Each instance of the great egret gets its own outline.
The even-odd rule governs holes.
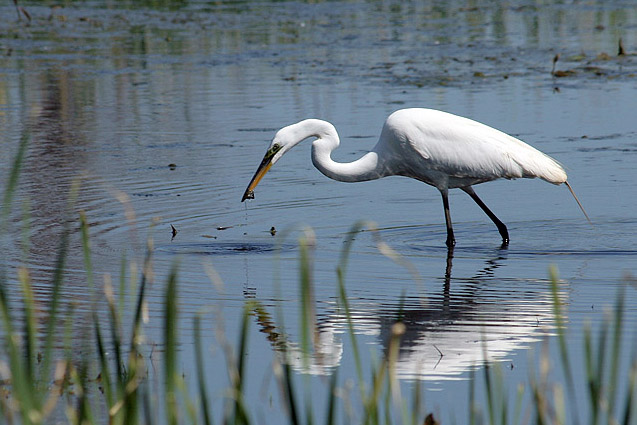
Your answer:
[[[385,122],[378,142],[374,148],[359,159],[350,163],[339,163],[331,160],[331,152],[341,144],[336,129],[331,123],[316,119],[307,119],[283,128],[277,132],[255,174],[242,197],[242,201],[254,198],[254,189],[270,168],[290,149],[305,139],[315,138],[312,144],[312,159],[314,166],[326,176],[337,181],[350,182],[368,181],[394,175],[410,177],[436,187],[442,195],[447,231],[446,246],[451,247],[456,245],[449,208],[448,189],[459,188],[470,196],[496,225],[505,246],[509,241],[509,235],[506,227],[484,203],[473,190],[473,185],[501,178],[539,178],[556,185],[565,183],[588,220],[587,215],[568,182],[564,169],[556,160],[517,139],[498,130],[473,120],[437,110],[417,108],[399,110],[391,114]]]

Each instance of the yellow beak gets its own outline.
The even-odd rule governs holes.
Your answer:
[[[263,177],[269,170],[272,166],[272,160],[275,154],[280,150],[280,146],[276,145],[274,147],[269,149],[266,153],[261,163],[253,177],[250,182],[242,198],[241,203],[247,199],[254,199],[254,189],[258,184]]]

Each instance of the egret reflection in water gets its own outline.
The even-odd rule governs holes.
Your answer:
[[[522,291],[511,290],[512,286],[522,286],[525,282],[496,278],[493,272],[506,261],[506,250],[498,250],[472,277],[452,279],[453,249],[449,249],[439,289],[430,289],[427,295],[397,298],[393,300],[350,300],[350,314],[355,333],[375,337],[387,355],[395,323],[403,323],[405,331],[400,337],[400,347],[396,368],[398,377],[405,379],[456,379],[463,373],[488,361],[501,359],[539,339],[553,328],[552,295],[548,281],[533,281]],[[332,306],[317,312],[313,352],[305,359],[301,346],[276,326],[268,313],[260,307],[255,315],[259,329],[264,333],[275,351],[297,371],[317,375],[329,375],[341,363],[345,348],[343,337],[348,332],[347,317],[337,302],[331,302]],[[558,297],[563,298],[567,295],[558,289]]]

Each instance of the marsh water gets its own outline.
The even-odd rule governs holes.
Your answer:
[[[204,317],[207,375],[214,406],[220,408],[228,381],[219,328],[234,346],[245,301],[253,298],[263,304],[270,317],[254,317],[249,330],[246,393],[260,423],[285,423],[272,366],[284,340],[293,351],[299,342],[299,237],[312,233],[313,283],[320,342],[312,363],[292,362],[296,374],[321,387],[338,367],[341,383],[356,379],[352,345],[338,297],[336,268],[350,228],[362,219],[372,221],[379,230],[357,233],[347,264],[345,284],[364,367],[382,357],[395,321],[406,323],[398,360],[398,376],[405,394],[422,385],[424,407],[448,424],[467,421],[470,372],[481,370],[485,358],[501,363],[503,379],[512,393],[528,379],[544,340],[553,341],[555,330],[549,267],[559,270],[558,294],[566,308],[568,346],[573,351],[577,385],[583,388],[583,328],[598,327],[623,287],[626,310],[621,358],[626,371],[633,352],[637,294],[631,283],[637,257],[637,189],[637,9],[630,2],[492,1],[349,1],[106,2],[20,3],[28,17],[8,2],[0,7],[0,174],[4,186],[19,141],[30,139],[8,232],[2,236],[3,264],[14,287],[8,289],[17,311],[20,294],[14,271],[19,264],[29,267],[41,309],[45,309],[64,225],[70,221],[72,232],[61,299],[75,311],[74,332],[84,336],[91,300],[76,222],[80,210],[89,221],[97,290],[110,280],[117,287],[123,263],[134,262],[124,273],[129,277],[142,262],[148,238],[153,238],[153,282],[148,296],[149,317],[145,330],[149,344],[159,354],[166,274],[178,264],[180,365],[194,382],[192,318],[199,313]],[[511,244],[502,249],[496,228],[465,193],[451,191],[450,200],[458,244],[451,255],[446,248],[443,210],[438,190],[400,176],[351,185],[328,180],[312,166],[307,141],[286,155],[260,183],[251,202],[239,201],[277,128],[312,116],[334,123],[342,140],[333,157],[341,162],[355,160],[374,145],[387,114],[404,107],[428,107],[466,116],[515,135],[560,161],[594,225],[588,223],[565,187],[534,180],[499,181],[476,186],[476,191],[509,228]],[[378,237],[401,257],[397,263],[376,248]],[[322,407],[325,394],[314,391],[314,402]],[[78,355],[82,355],[82,338],[75,339]]]

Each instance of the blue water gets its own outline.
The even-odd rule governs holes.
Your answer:
[[[549,266],[558,268],[558,294],[566,309],[568,347],[581,360],[584,324],[598,326],[635,269],[637,128],[635,124],[637,9],[621,2],[554,3],[510,2],[505,4],[452,2],[412,4],[356,1],[186,3],[175,9],[114,6],[99,2],[79,3],[56,9],[21,2],[35,19],[30,25],[15,21],[15,9],[3,5],[0,44],[0,174],[5,182],[11,158],[23,134],[31,139],[9,230],[1,239],[9,276],[20,263],[29,265],[39,302],[47,300],[63,222],[85,210],[89,221],[97,285],[118,281],[122,259],[141,265],[148,236],[154,240],[154,280],[149,293],[147,340],[161,354],[162,299],[166,274],[176,261],[179,269],[181,368],[194,382],[192,317],[203,313],[208,370],[206,376],[217,412],[223,407],[222,391],[228,384],[219,328],[234,347],[245,300],[258,300],[269,314],[269,320],[253,316],[249,335],[247,396],[256,417],[268,423],[285,423],[272,366],[284,342],[293,353],[299,343],[298,237],[309,228],[314,233],[313,280],[320,345],[310,364],[290,361],[301,385],[327,389],[327,379],[338,367],[341,386],[356,378],[352,345],[338,297],[336,267],[349,229],[360,220],[371,220],[379,230],[358,235],[350,253],[345,282],[365,371],[384,354],[393,323],[401,316],[407,327],[396,368],[403,394],[408,400],[415,385],[422,385],[424,409],[447,423],[466,423],[470,371],[481,369],[485,356],[501,365],[504,382],[513,393],[518,383],[525,383],[546,338],[555,345]],[[452,191],[450,201],[458,245],[450,257],[445,246],[444,218],[438,190],[401,177],[348,185],[326,179],[311,165],[309,143],[296,147],[270,171],[255,191],[256,199],[242,204],[241,197],[277,128],[312,116],[334,123],[343,141],[334,158],[341,161],[355,160],[374,145],[385,117],[395,110],[416,105],[464,115],[517,136],[560,161],[594,225],[588,224],[566,188],[532,180],[500,181],[477,186],[475,190],[509,228],[511,245],[502,250],[496,228],[465,193]],[[90,297],[77,233],[73,232],[62,301],[88,315]],[[637,294],[631,285],[625,287],[626,324],[636,322]],[[21,205],[30,210],[28,247],[21,241]],[[624,328],[623,370],[632,354],[633,329]],[[375,234],[399,256],[398,263],[377,250]],[[562,79],[551,76],[554,55],[560,53],[555,69],[576,72]],[[69,207],[69,191],[76,180],[80,186],[76,202]],[[320,412],[325,392],[311,391]],[[616,56],[620,37],[628,55]],[[573,369],[584,371],[581,361],[574,360]]]

